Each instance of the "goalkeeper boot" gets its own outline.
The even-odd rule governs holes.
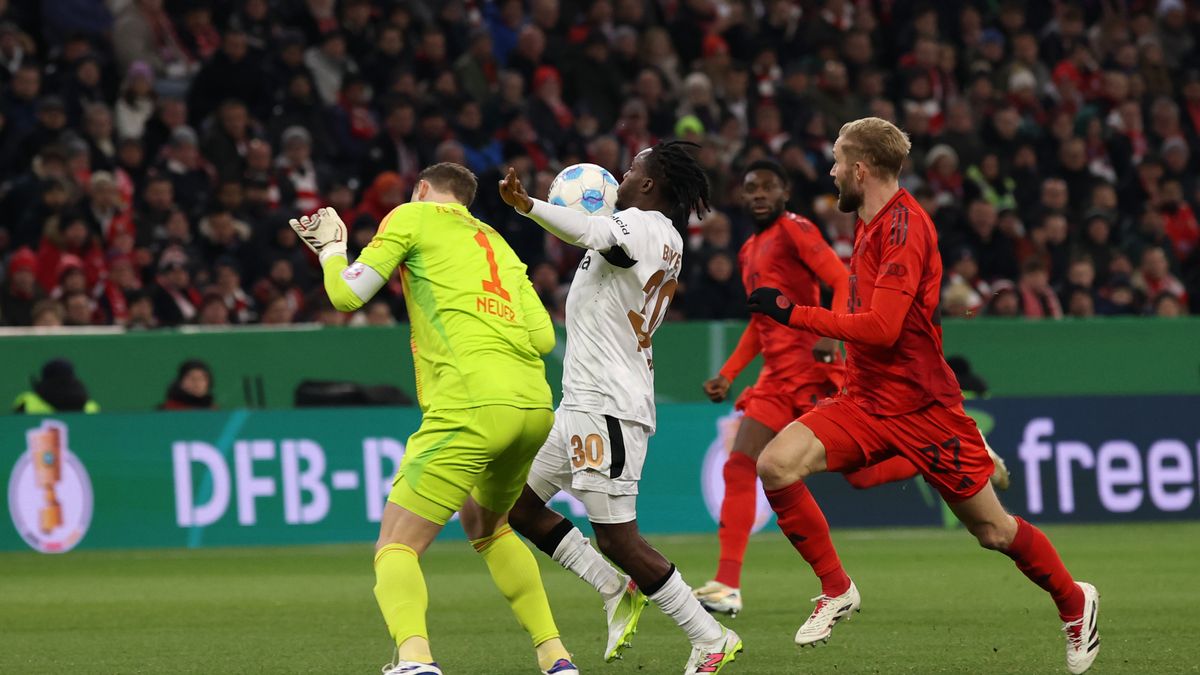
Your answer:
[[[624,590],[620,595],[605,603],[605,608],[608,624],[608,634],[604,657],[606,662],[611,662],[621,657],[624,650],[632,645],[630,641],[636,632],[641,613],[649,601],[631,579],[624,577]]]
[[[1069,672],[1075,675],[1080,675],[1089,669],[1099,653],[1100,639],[1098,632],[1098,616],[1099,594],[1096,588],[1089,583],[1077,582],[1085,597],[1083,613],[1079,619],[1064,624],[1063,629],[1066,635],[1066,659]]]
[[[705,609],[711,613],[717,613],[726,614],[735,619],[742,609],[742,601],[740,590],[714,580],[707,583],[693,592]]]
[[[714,641],[694,645],[689,659],[685,667],[684,675],[712,674],[719,673],[728,664],[734,661],[737,654],[743,651],[743,644],[739,636],[733,631],[722,626],[722,635]]]
[[[550,669],[542,671],[543,675],[579,675],[580,671],[572,662],[567,659],[558,659]]]
[[[997,490],[1007,490],[1010,484],[1010,474],[1005,462],[984,439],[985,447],[994,464],[994,471],[990,478],[991,485]]]
[[[795,635],[795,643],[800,646],[815,645],[819,642],[827,642],[836,623],[844,619],[848,620],[852,613],[860,611],[861,605],[861,598],[858,590],[852,581],[850,587],[842,594],[835,597],[831,597],[823,594],[814,598],[816,605],[812,613]]]

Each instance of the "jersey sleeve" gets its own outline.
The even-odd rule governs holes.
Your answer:
[[[533,206],[526,215],[552,234],[567,243],[589,249],[600,251],[606,250],[617,244],[611,217],[589,216],[569,208],[550,204],[541,200],[533,200]]]
[[[746,327],[735,349],[718,373],[732,383],[745,368],[762,350],[757,331],[754,327],[753,322],[749,322]]]
[[[395,269],[404,261],[415,245],[419,232],[419,209],[417,204],[405,204],[395,209],[385,217],[376,234],[360,254],[356,261],[369,267],[385,279],[390,278]]]
[[[918,292],[922,272],[925,267],[930,225],[918,217],[910,229],[911,214],[907,208],[893,208],[889,223],[880,234],[881,244],[878,273],[875,283],[875,289],[891,289],[915,298]]]
[[[874,346],[889,347],[895,344],[903,327],[904,320],[913,301],[913,297],[901,291],[888,288],[878,289],[873,293],[871,306],[867,311],[853,314],[836,314],[823,308],[807,306],[795,306],[788,324],[793,327],[807,329],[830,338]]]
[[[807,307],[796,307],[790,320],[790,325],[809,329],[828,337],[877,346],[890,347],[898,339],[907,313],[917,295],[932,225],[919,217],[910,229],[911,212],[901,205],[888,215],[889,221],[880,234],[880,264],[870,307],[864,312],[852,314],[835,314],[823,309]]]
[[[640,262],[662,251],[654,251],[654,236],[648,223],[635,223],[631,221],[647,217],[641,210],[629,209],[610,216],[589,216],[569,208],[550,204],[540,200],[533,200],[533,206],[527,215],[545,229],[567,243],[599,252],[610,264],[627,270]]]
[[[405,259],[413,246],[417,232],[415,209],[399,207],[386,217],[375,236],[352,265],[343,256],[332,256],[322,264],[324,287],[335,309],[345,312],[354,311],[362,307],[383,286],[399,264]]]
[[[376,292],[385,285],[386,280],[371,268],[360,262],[348,265],[345,257],[332,255],[322,266],[324,288],[334,308],[343,312],[356,311],[374,296]]]
[[[644,211],[631,209],[615,214],[607,219],[614,244],[607,250],[599,250],[609,263],[619,267],[628,268],[642,261],[653,262],[664,261],[661,236],[656,235],[656,229],[651,222],[628,222],[637,219],[644,219],[648,218]]]
[[[789,219],[784,221],[784,229],[791,240],[801,261],[818,277],[822,283],[833,290],[832,308],[836,311],[841,311],[846,305],[849,291],[848,272],[836,253],[812,223],[805,221],[793,221]]]
[[[552,321],[541,300],[527,277],[523,277],[520,283],[520,300],[526,327],[532,345],[539,354],[544,355],[553,350],[556,340]]]

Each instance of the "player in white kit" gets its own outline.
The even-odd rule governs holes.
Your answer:
[[[685,142],[661,143],[638,154],[619,185],[615,215],[600,218],[529,198],[512,168],[499,185],[504,201],[565,242],[588,249],[576,273],[566,301],[567,340],[562,399],[551,434],[534,461],[524,492],[508,516],[511,526],[555,560],[594,586],[604,599],[610,629],[604,658],[618,659],[633,633],[648,597],[683,628],[693,646],[684,673],[718,673],[742,648],[740,637],[717,622],[701,606],[672,563],[640,537],[636,520],[636,496],[649,441],[655,430],[652,335],[662,321],[677,286],[683,251],[682,230],[694,210],[701,215],[707,210],[708,182]],[[545,504],[561,490],[583,502],[601,551],[624,571],[624,575],[600,555],[577,528]]]

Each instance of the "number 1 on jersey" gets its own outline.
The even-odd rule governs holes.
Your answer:
[[[507,290],[503,288],[499,274],[494,251],[484,231],[480,230],[476,232],[474,239],[478,245],[485,249],[491,277],[482,281],[482,287],[484,291],[494,294],[507,301],[511,299],[510,295]]]

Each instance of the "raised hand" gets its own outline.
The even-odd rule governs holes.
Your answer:
[[[303,242],[318,255],[319,260],[323,263],[329,257],[333,255],[346,256],[347,227],[333,208],[320,208],[316,213],[289,220],[289,224]]]
[[[522,214],[526,214],[531,210],[533,203],[523,186],[514,167],[509,167],[503,179],[499,180],[499,190],[502,200]]]

